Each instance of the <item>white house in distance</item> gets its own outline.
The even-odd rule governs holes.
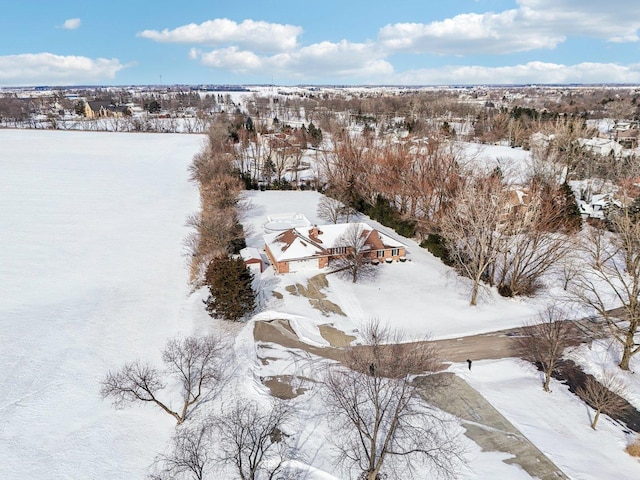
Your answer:
[[[365,255],[372,262],[392,261],[405,259],[406,253],[406,246],[382,233],[365,223],[348,223],[306,227],[295,227],[279,232],[264,234],[265,252],[267,256],[277,273],[286,273],[322,269],[330,265],[331,260],[347,253],[348,246],[344,239],[349,228],[357,228],[361,233]]]

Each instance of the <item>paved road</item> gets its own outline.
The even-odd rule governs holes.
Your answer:
[[[443,363],[453,363],[464,362],[468,359],[476,360],[497,359],[518,356],[516,339],[523,334],[524,327],[520,327],[482,334],[474,335],[452,339],[436,340],[432,341],[437,347]],[[301,341],[285,320],[255,322],[254,337],[256,341],[271,342],[279,344],[288,348],[298,348],[322,357],[338,360],[342,360],[343,348],[321,347],[312,346]],[[586,320],[574,322],[582,334],[578,336],[578,341],[585,341],[587,331],[592,335],[598,335],[598,325]]]

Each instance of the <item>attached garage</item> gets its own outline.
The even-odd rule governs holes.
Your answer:
[[[289,272],[300,272],[312,270],[318,270],[319,265],[318,259],[302,259],[298,260],[289,260]]]

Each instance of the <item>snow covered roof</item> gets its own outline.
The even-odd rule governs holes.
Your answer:
[[[251,247],[246,247],[242,249],[241,249],[239,253],[243,260],[245,261],[257,259],[261,260],[261,256],[260,252],[257,248]]]
[[[578,140],[579,144],[584,147],[596,153],[603,155],[608,155],[612,152],[616,155],[620,154],[623,148],[620,144],[615,141],[611,139],[606,139],[594,137],[595,138],[586,139],[582,138]]]
[[[297,229],[290,229],[284,232],[268,234],[264,235],[265,244],[277,261],[283,261],[306,258],[316,257],[328,254],[323,248],[297,235]]]
[[[604,219],[606,210],[613,206],[620,208],[622,207],[622,203],[614,198],[613,193],[607,193],[603,194],[593,194],[590,202],[582,201],[579,202],[579,207],[582,214],[592,218]]]
[[[370,249],[399,248],[404,247],[403,244],[376,230],[368,224],[360,223],[333,224],[318,226],[292,228],[283,232],[264,235],[265,244],[277,261],[284,261],[325,256],[330,255],[330,249],[344,245],[342,241],[349,228],[355,225],[361,230],[366,238],[366,243]]]

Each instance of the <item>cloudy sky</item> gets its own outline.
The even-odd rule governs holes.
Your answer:
[[[223,0],[111,0],[104,2],[84,0],[0,0],[0,86],[45,85],[231,84],[320,84],[343,85],[376,84],[438,85],[451,84],[640,83],[640,0]]]

